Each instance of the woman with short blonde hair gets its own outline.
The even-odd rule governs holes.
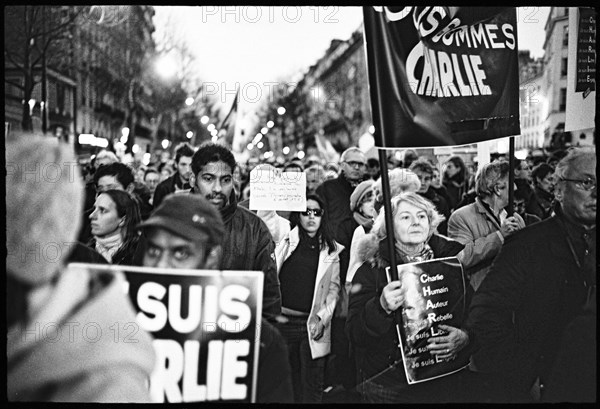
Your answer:
[[[399,309],[406,311],[414,302],[414,292],[408,295],[401,279],[388,282],[385,269],[390,265],[388,252],[385,210],[377,216],[372,232],[366,236],[358,250],[365,261],[358,269],[353,279],[350,294],[346,329],[356,352],[357,366],[361,382],[358,389],[367,403],[418,403],[460,401],[462,373],[460,372],[416,385],[408,385],[403,364],[396,331],[395,311]],[[393,197],[391,201],[394,231],[394,244],[397,264],[403,264],[426,261],[431,259],[456,256],[464,247],[461,243],[436,234],[436,227],[444,218],[435,209],[433,203],[414,192],[405,192]],[[436,360],[454,360],[457,353],[468,345],[468,336],[462,329],[440,324],[439,328],[448,333],[444,336],[430,338],[426,347]]]

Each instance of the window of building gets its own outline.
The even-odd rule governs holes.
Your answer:
[[[568,58],[564,57],[566,58],[562,58],[561,63],[561,77],[563,77],[567,76],[568,64]]]
[[[580,140],[582,140],[586,139],[586,135],[585,133],[581,133],[580,136]]]
[[[568,34],[569,36],[568,29],[569,29],[568,25],[565,25],[563,28],[563,48],[566,47],[568,47]]]
[[[562,88],[560,89],[559,106],[559,111],[562,112],[566,110],[566,88]]]

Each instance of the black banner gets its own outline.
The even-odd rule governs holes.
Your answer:
[[[461,145],[520,134],[518,61],[516,7],[364,7],[365,40],[373,117],[376,130],[375,137],[377,147],[423,147]]]
[[[455,358],[447,360],[439,359],[427,350],[427,341],[432,337],[446,333],[437,326],[441,324],[460,328],[465,317],[465,282],[462,268],[457,258],[451,257],[423,262],[397,265],[398,278],[402,284],[405,300],[402,306],[402,324],[399,329],[403,362],[408,383],[412,384],[433,379],[453,373],[467,366],[469,362],[469,354],[463,351],[459,352]],[[388,280],[390,280],[388,267]]]

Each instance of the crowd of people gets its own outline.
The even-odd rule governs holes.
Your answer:
[[[145,166],[125,164],[111,151],[98,152],[88,168],[68,167],[71,178],[32,178],[27,166],[77,163],[71,149],[42,137],[20,134],[7,141],[7,398],[14,401],[149,402],[148,381],[154,362],[150,334],[142,333],[138,342],[51,342],[26,336],[36,324],[50,320],[62,329],[75,319],[102,322],[134,320],[135,310],[119,287],[124,278],[116,274],[90,275],[67,266],[72,262],[184,269],[263,271],[262,312],[256,402],[303,403],[348,402],[382,403],[511,402],[590,402],[596,400],[596,148],[574,148],[545,158],[514,160],[514,211],[508,215],[510,162],[501,157],[473,172],[460,156],[453,156],[442,163],[407,149],[401,161],[388,160],[395,263],[406,264],[455,256],[463,269],[466,287],[465,318],[459,326],[439,325],[440,333],[428,339],[425,349],[437,361],[451,360],[465,351],[470,357],[469,365],[449,375],[414,384],[407,382],[397,328],[408,296],[406,284],[385,277],[391,259],[379,162],[353,146],[342,152],[338,163],[327,163],[315,156],[283,162],[237,164],[232,152],[222,145],[209,143],[194,147],[184,143],[176,148],[172,162],[166,155]],[[257,165],[267,171],[304,172],[306,176],[306,209],[301,211],[249,210],[250,172]],[[38,259],[35,252],[51,243],[58,245],[57,257]]]

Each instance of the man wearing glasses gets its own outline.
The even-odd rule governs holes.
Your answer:
[[[366,169],[366,158],[363,152],[357,147],[350,147],[343,152],[340,158],[340,174],[337,178],[324,181],[315,191],[324,200],[324,211],[329,215],[329,226],[335,240],[344,246],[344,250],[340,254],[340,282],[344,283],[349,263],[349,251],[354,230],[358,227],[358,223],[354,220],[350,205],[350,198],[356,186],[365,179]],[[344,330],[347,307],[347,298],[345,291],[341,291],[335,311],[335,315],[332,321],[332,353],[334,361],[333,378],[330,383],[342,384],[347,390],[355,386],[354,361],[348,356],[349,351],[348,342]]]
[[[597,189],[595,148],[575,148],[557,164],[556,172],[556,214],[543,221],[527,227],[506,240],[487,277],[472,299],[467,325],[470,340],[479,350],[473,357],[479,369],[490,374],[488,395],[494,401],[567,401],[571,402],[596,401],[596,209]]]

